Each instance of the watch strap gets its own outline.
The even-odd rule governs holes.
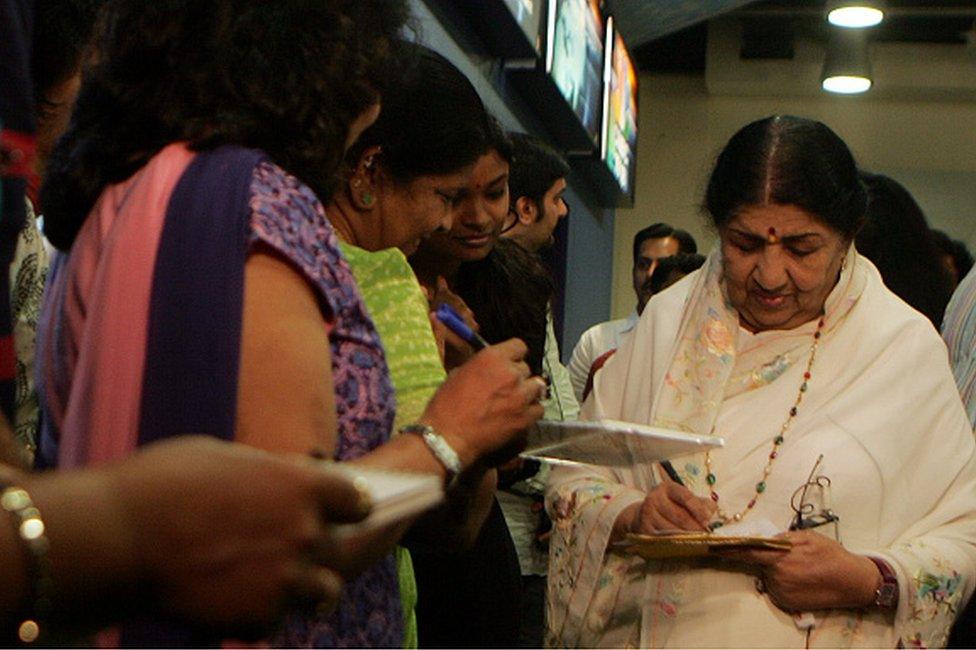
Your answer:
[[[891,566],[886,561],[876,557],[871,556],[867,556],[876,566],[881,576],[882,580],[875,592],[875,605],[883,609],[892,609],[897,606],[899,598],[899,586],[896,574]]]

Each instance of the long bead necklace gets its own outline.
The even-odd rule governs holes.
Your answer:
[[[709,487],[710,496],[717,506],[716,514],[718,519],[709,526],[714,530],[730,522],[738,522],[754,508],[760,496],[766,489],[766,481],[771,473],[773,464],[778,456],[779,449],[784,442],[786,435],[798,413],[798,409],[808,388],[808,383],[811,377],[811,373],[824,324],[824,318],[820,317],[814,336],[814,340],[811,345],[809,359],[794,403],[778,434],[773,438],[772,447],[767,459],[761,478],[755,485],[755,492],[744,508],[738,512],[730,516],[725,513],[719,504],[719,494],[715,491],[716,477],[712,470],[710,452],[705,453],[706,481]]]

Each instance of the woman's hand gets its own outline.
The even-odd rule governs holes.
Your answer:
[[[768,550],[740,551],[720,554],[728,559],[757,566],[765,589],[773,603],[785,611],[804,611],[837,608],[858,608],[870,606],[875,601],[875,593],[882,580],[876,565],[867,557],[850,553],[837,542],[821,534],[808,530],[785,532],[781,537],[788,539],[794,544],[788,551]]]
[[[634,504],[623,510],[617,520],[612,541],[620,540],[626,533],[653,534],[676,531],[689,531],[700,532],[709,530],[708,524],[717,507],[711,500],[697,496],[685,487],[665,476],[664,480],[649,493],[642,502]]]
[[[539,402],[545,390],[545,383],[540,377],[530,377],[529,368],[523,360],[527,350],[525,344],[516,338],[481,350],[469,362],[454,370],[429,403],[421,421],[434,427],[458,453],[465,468],[477,464],[488,467],[497,465],[515,455],[524,446],[525,430],[542,416],[543,408]]]
[[[473,312],[460,296],[451,291],[447,282],[443,277],[439,276],[437,280],[436,288],[433,293],[425,290],[431,310],[435,311],[440,304],[447,304],[459,315],[470,329],[477,333],[480,329]],[[434,327],[435,336],[438,340],[438,345],[441,350],[443,362],[448,371],[465,363],[473,356],[475,351],[468,343],[446,328],[440,328]]]

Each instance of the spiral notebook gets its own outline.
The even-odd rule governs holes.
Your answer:
[[[702,435],[614,420],[588,421],[556,421],[542,420],[535,425],[529,434],[527,445],[521,456],[556,463],[578,463],[608,466],[627,466],[642,463],[659,461],[689,453],[724,446],[724,440],[716,436]]]

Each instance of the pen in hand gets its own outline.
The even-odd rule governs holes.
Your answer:
[[[660,464],[670,479],[676,483],[680,485],[685,486],[682,480],[674,468],[671,462],[667,460],[663,460]]]
[[[476,352],[488,347],[489,343],[477,333],[472,330],[458,313],[446,303],[441,303],[437,308],[435,312],[435,317],[450,330],[471,345]]]
[[[671,480],[679,485],[686,486],[669,460],[665,460],[660,462],[661,467]],[[709,532],[713,532],[724,524],[717,520],[712,520],[706,528]]]

